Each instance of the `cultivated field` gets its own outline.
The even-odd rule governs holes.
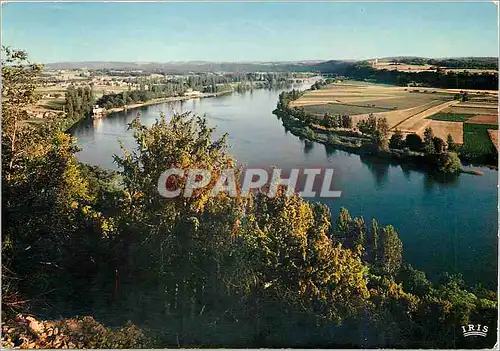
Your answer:
[[[373,68],[380,70],[384,69],[389,70],[394,70],[410,72],[416,72],[425,71],[429,70],[429,68],[433,67],[430,65],[413,65],[403,64],[395,65],[391,63],[393,62],[379,62],[375,65],[373,65]]]
[[[369,108],[378,108],[388,110],[404,109],[418,106],[431,101],[438,100],[452,99],[454,95],[444,92],[439,92],[435,89],[418,89],[394,86],[372,84],[360,82],[361,83],[338,83],[332,84],[326,88],[318,90],[308,91],[299,99],[293,102],[291,106],[297,107],[302,106],[319,105],[331,103],[334,104],[354,105]]]
[[[477,104],[473,105],[466,105],[461,103],[442,111],[444,112],[442,113],[449,113],[462,114],[475,115],[482,114],[489,115],[496,114],[498,110],[497,106],[496,108],[491,108],[487,106],[481,106]]]
[[[449,102],[444,102],[436,106],[428,108],[421,112],[409,117],[400,123],[394,126],[394,128],[397,128],[407,133],[414,132],[418,134],[423,134],[424,130],[429,126],[430,122],[427,117],[431,116],[456,103],[456,101],[447,101]]]
[[[471,118],[475,116],[474,114],[464,114],[445,112],[448,109],[445,109],[441,112],[428,117],[429,119],[434,120],[440,121],[457,122],[464,122]]]
[[[475,155],[487,154],[493,151],[495,148],[494,142],[492,142],[491,135],[492,131],[497,132],[498,125],[463,123],[464,137],[464,146],[467,151],[472,154]]]
[[[487,115],[481,114],[473,117],[467,120],[467,123],[478,124],[492,124],[490,125],[498,124],[498,115]]]
[[[498,92],[469,91],[469,101],[463,102],[454,99],[455,94],[461,90],[457,89],[409,88],[348,81],[350,82],[336,83],[319,90],[308,91],[299,99],[291,103],[291,107],[303,107],[308,113],[321,117],[326,113],[333,115],[344,114],[350,115],[355,126],[360,120],[368,118],[369,114],[374,114],[377,118],[386,117],[392,131],[399,129],[405,134],[414,133],[422,136],[427,127],[431,127],[435,135],[445,140],[450,133],[457,144],[464,144],[464,128],[469,132],[467,140],[472,140],[475,133],[485,134],[483,129],[467,127],[463,124],[485,124],[492,125],[497,124]]]
[[[429,125],[433,130],[434,134],[439,137],[445,139],[450,133],[457,144],[463,143],[466,149],[473,153],[479,154],[487,151],[491,149],[493,143],[498,151],[498,140],[497,136],[498,116],[497,97],[493,95],[484,97],[479,101],[471,99],[471,101],[461,102],[442,110],[441,112],[428,117],[430,121]]]
[[[389,70],[395,70],[407,72],[418,72],[431,70],[434,71],[436,70],[436,66],[427,65],[416,65],[402,64],[396,65],[391,62],[384,61],[380,62],[380,61],[372,66],[374,67],[372,68],[380,70],[384,69]],[[483,72],[494,73],[499,71],[488,69],[462,68],[451,68],[441,67],[441,70],[448,72],[448,71],[455,72],[462,72],[466,70],[471,73],[485,73]]]
[[[343,114],[354,115],[370,113],[374,113],[383,112],[387,110],[379,107],[369,107],[365,106],[348,104],[334,103],[328,103],[326,105],[322,104],[320,105],[310,105],[305,107],[305,110],[309,113],[319,116],[322,116],[326,113],[333,115]]]
[[[438,137],[446,141],[449,133],[453,138],[454,142],[457,144],[463,144],[463,122],[452,122],[446,121],[430,120],[430,123],[426,127],[432,128],[433,134]],[[419,133],[420,136],[423,137],[423,132],[422,129]]]
[[[419,89],[363,83],[335,83],[324,89],[306,92],[300,99],[292,102],[291,106],[298,107],[304,107],[306,111],[319,117],[326,113],[333,114],[347,114],[352,117],[354,125],[362,119],[366,119],[371,113],[378,117],[386,117],[391,128],[407,129],[406,132],[417,132],[411,128],[418,123],[418,129],[425,118],[442,110],[456,103],[453,99],[453,93],[439,92],[434,89]]]

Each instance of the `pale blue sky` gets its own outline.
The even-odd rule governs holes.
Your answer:
[[[157,62],[199,60],[220,61],[282,61],[320,59],[362,59],[375,57],[398,56],[450,57],[465,56],[498,56],[498,7],[492,3],[437,3],[433,2],[407,3],[360,2],[274,3],[253,2],[249,3],[165,3],[8,3],[2,5],[2,44],[27,50],[32,60],[44,63],[66,61],[153,61]]]

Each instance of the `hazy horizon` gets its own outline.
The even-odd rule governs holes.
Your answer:
[[[176,61],[132,61],[100,60],[93,60],[65,61],[43,62],[45,64],[70,63],[99,63],[103,62],[108,63],[123,63],[146,64],[174,64],[197,63],[216,63],[247,64],[258,63],[256,64],[275,63],[286,63],[309,62],[341,61],[360,61],[372,59],[382,59],[403,57],[407,58],[412,57],[419,58],[436,59],[481,58],[490,57],[495,58],[498,56],[459,56],[437,57],[401,55],[402,56],[380,57],[372,57],[360,59],[315,59],[293,60],[287,61],[283,60],[267,61],[260,61],[256,60],[252,61],[220,61],[200,60],[192,59],[194,60]]]
[[[469,57],[498,57],[498,6],[491,2],[457,3],[412,2],[408,3],[333,2],[311,3],[226,2],[208,3],[199,2],[153,3],[11,3],[2,5],[2,40],[4,45],[26,50],[32,60],[45,63],[76,62],[123,62],[146,63],[207,62],[235,63],[352,60],[405,56],[436,58]]]

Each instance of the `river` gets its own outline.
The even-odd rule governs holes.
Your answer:
[[[367,222],[375,217],[382,225],[391,224],[399,231],[403,244],[405,261],[426,272],[431,279],[436,280],[442,272],[461,273],[469,285],[480,284],[496,291],[497,281],[497,191],[498,171],[474,167],[484,172],[484,176],[463,174],[454,180],[444,181],[407,167],[363,158],[358,155],[328,148],[323,145],[301,141],[298,137],[286,132],[280,121],[272,113],[281,90],[260,90],[234,93],[218,97],[149,106],[113,114],[102,120],[81,123],[72,131],[82,149],[78,154],[80,161],[114,169],[112,154],[121,154],[118,139],[122,140],[126,147],[130,149],[134,146],[131,132],[127,130],[127,124],[139,112],[144,123],[150,125],[163,111],[168,117],[174,112],[192,111],[199,115],[206,115],[209,124],[217,127],[216,136],[227,133],[231,152],[240,164],[267,166],[274,165],[284,168],[322,167],[334,169],[334,189],[343,191],[341,198],[313,200],[326,202],[336,217],[341,206],[346,207],[353,216],[363,216]],[[304,89],[310,87],[309,83],[295,88]]]

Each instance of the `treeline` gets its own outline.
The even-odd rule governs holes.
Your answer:
[[[438,88],[461,89],[498,90],[498,73],[471,73],[466,71],[458,72],[447,71],[449,72],[428,70],[419,72],[414,72],[390,70],[381,70],[375,69],[367,64],[358,63],[350,66],[341,74],[351,79],[371,81],[379,83],[390,84],[401,86],[414,85],[419,85]]]
[[[461,163],[457,153],[458,147],[449,133],[446,142],[433,134],[432,128],[427,127],[424,132],[424,139],[422,140],[418,134],[409,134],[404,138],[401,130],[396,130],[389,140],[389,133],[390,127],[385,117],[377,118],[371,113],[368,118],[357,123],[358,130],[362,133],[368,135],[372,138],[373,146],[376,147],[376,151],[382,150],[387,151],[394,151],[398,150],[402,151],[404,155],[410,156],[415,153],[423,153],[426,162],[431,168],[443,173],[457,173],[461,171]]]
[[[290,102],[299,99],[304,93],[304,91],[297,90],[293,88],[290,92],[284,91],[280,93],[278,98],[277,109],[281,111],[284,111],[290,108],[289,105]]]
[[[172,79],[165,83],[161,83],[161,78],[141,78],[136,81],[138,86],[136,90],[130,88],[126,91],[119,93],[111,93],[105,94],[98,99],[97,104],[102,107],[108,109],[116,107],[122,107],[127,105],[146,102],[153,99],[183,96],[188,89],[195,87],[198,81],[181,78]]]
[[[325,79],[321,79],[316,81],[310,88],[310,90],[318,90],[336,81],[332,78],[327,78]]]
[[[122,107],[126,105],[134,104],[139,103],[146,102],[156,97],[165,97],[169,95],[165,93],[163,94],[154,93],[150,91],[142,90],[134,90],[132,91],[127,91],[119,93],[112,93],[101,96],[97,101],[97,105],[104,108],[109,109],[116,107]]]
[[[352,118],[348,115],[331,115],[326,112],[323,118],[319,118],[306,112],[303,107],[290,107],[289,103],[301,97],[304,93],[304,91],[299,91],[294,89],[288,92],[281,92],[278,98],[277,108],[272,112],[280,118],[287,119],[293,118],[310,127],[313,124],[329,128],[336,129],[340,128],[349,129],[353,127]],[[314,86],[314,89],[311,87],[312,90],[320,88],[331,83],[324,83],[331,78],[329,78],[318,85]]]
[[[166,82],[161,77],[151,78],[140,77],[135,81],[138,86],[136,90],[129,89],[127,92],[105,94],[96,102],[100,106],[106,108],[120,107],[131,104],[145,102],[153,99],[179,96],[183,96],[189,89],[206,93],[216,93],[234,90],[231,84],[241,82],[235,89],[241,91],[250,88],[272,88],[286,85],[294,75],[286,72],[284,73],[266,73],[262,74],[254,73],[230,73],[222,75],[210,74],[200,74],[170,79]]]
[[[199,90],[205,86],[221,84],[240,83],[260,83],[262,87],[273,87],[278,85],[287,83],[287,82],[292,79],[297,75],[290,72],[258,73],[245,73],[233,72],[235,73],[215,74],[208,75],[206,74],[200,74],[189,76],[187,79],[188,86],[194,90]]]
[[[75,139],[51,126],[16,125],[16,118],[22,114],[24,103],[10,98],[18,88],[25,92],[23,99],[31,98],[35,87],[18,85],[16,74],[30,73],[24,69],[2,64],[3,87],[2,94],[2,310],[2,346],[122,348],[143,347],[281,347],[376,348],[488,348],[496,343],[497,294],[479,287],[467,289],[460,277],[444,275],[440,281],[430,282],[423,273],[405,264],[401,240],[395,227],[353,216],[344,208],[334,220],[326,205],[308,202],[296,195],[287,196],[283,187],[273,199],[261,193],[232,197],[223,192],[211,197],[209,188],[199,189],[190,197],[161,199],[156,184],[161,173],[170,168],[209,170],[213,179],[218,179],[224,169],[235,167],[235,161],[227,151],[226,136],[214,140],[214,131],[203,119],[186,114],[173,116],[169,121],[161,117],[150,127],[144,126],[138,117],[129,124],[136,142],[135,148],[115,157],[118,174],[79,164],[76,158]],[[101,323],[120,326],[130,319],[143,328],[143,332],[129,326],[114,331],[106,328],[89,318],[41,323],[17,314],[43,315],[46,319],[88,314],[90,310]],[[469,322],[493,327],[487,337],[472,341],[461,337],[461,326]],[[61,343],[52,343],[64,331]],[[182,180],[176,185],[182,190],[186,185]]]
[[[65,96],[65,102],[64,109],[67,114],[67,118],[70,120],[79,120],[83,118],[87,118],[91,116],[95,100],[93,92],[90,87],[80,87],[76,88],[71,85],[67,90]]]
[[[393,61],[395,63],[399,63],[413,65],[429,65],[437,67],[455,68],[472,69],[483,69],[498,70],[498,58],[494,57],[472,57],[456,58],[438,59],[415,57],[404,57],[400,58],[394,58]]]

